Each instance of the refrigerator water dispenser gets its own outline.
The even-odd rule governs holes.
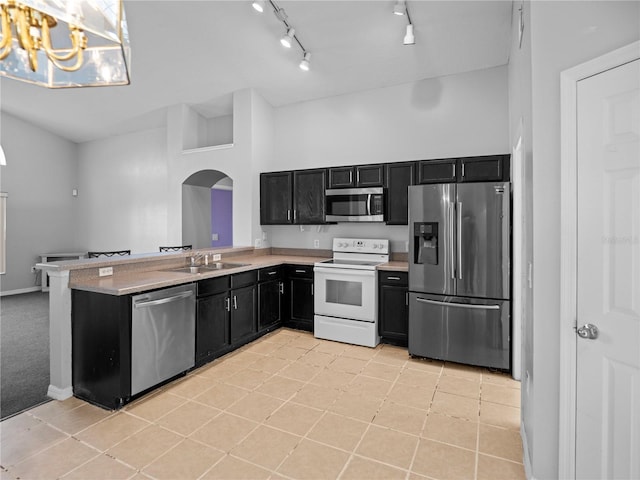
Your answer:
[[[416,222],[414,225],[414,263],[419,264],[425,264],[438,265],[438,222]]]

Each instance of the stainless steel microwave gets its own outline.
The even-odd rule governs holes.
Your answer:
[[[326,190],[326,221],[331,222],[384,222],[384,190],[381,186],[372,188],[362,188],[330,189]]]

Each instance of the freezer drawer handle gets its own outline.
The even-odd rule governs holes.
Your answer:
[[[134,308],[143,308],[151,306],[160,305],[176,301],[187,298],[193,295],[193,291],[187,291],[189,292],[184,292],[174,296],[162,298],[155,300],[141,302],[135,303]]]
[[[418,302],[436,305],[440,306],[444,306],[464,308],[470,309],[493,310],[499,310],[501,306],[497,305],[486,305],[466,304],[443,302],[437,301],[416,297]]]

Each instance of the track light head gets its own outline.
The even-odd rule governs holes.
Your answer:
[[[415,39],[413,30],[413,26],[412,24],[408,24],[406,28],[406,33],[402,43],[405,45],[414,45],[415,43]]]
[[[286,33],[280,40],[281,44],[285,47],[287,48],[291,48],[293,41],[293,40],[295,33],[295,29],[293,28],[289,28]]]
[[[254,0],[252,4],[252,6],[257,12],[262,13],[264,12],[265,2],[264,0]]]
[[[309,52],[305,52],[304,55],[303,59],[300,63],[298,67],[304,71],[309,71],[310,67],[310,58],[311,54]]]
[[[406,14],[406,9],[405,0],[397,0],[395,5],[394,8],[393,13],[396,15],[402,16]]]

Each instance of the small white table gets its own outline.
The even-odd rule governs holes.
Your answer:
[[[60,261],[75,260],[87,258],[87,252],[72,252],[70,253],[52,253],[40,254],[41,259],[41,263],[46,263]],[[42,270],[41,286],[43,292],[49,291],[49,280],[47,275],[46,270]]]

